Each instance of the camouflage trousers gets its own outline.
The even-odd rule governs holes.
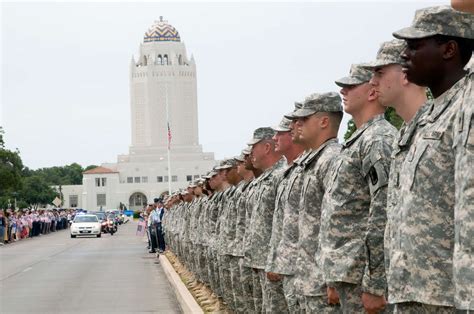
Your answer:
[[[331,314],[335,314],[342,313],[342,309],[341,309],[340,305],[329,305],[328,303],[327,296],[304,296],[305,302],[305,313],[309,313],[308,314],[312,313]]]
[[[229,265],[230,266],[231,280],[234,302],[234,313],[246,313],[245,301],[243,296],[242,285],[240,278],[240,270],[239,263],[240,257],[234,256],[230,256]]]
[[[197,266],[197,272],[198,280],[204,283],[209,284],[207,267],[205,253],[205,248],[202,244],[197,244],[196,246],[195,263]]]
[[[253,293],[254,308],[256,313],[262,313],[263,299],[263,289],[264,281],[262,281],[263,278],[262,273],[264,273],[264,270],[254,268],[250,268],[252,269]]]
[[[216,251],[210,246],[207,249],[207,260],[208,274],[211,288],[216,295],[221,296],[220,291],[219,277],[218,270],[218,264]]]
[[[230,309],[234,310],[234,297],[233,293],[231,276],[230,267],[230,261],[231,255],[218,255],[219,263],[219,270],[220,288],[223,294],[222,296],[225,302]]]
[[[364,314],[366,313],[362,303],[362,289],[360,285],[342,282],[335,282],[334,286],[339,294],[342,313],[346,314],[352,314],[357,313]]]
[[[431,305],[415,302],[406,302],[394,304],[394,312],[392,313],[399,314],[429,314],[433,313],[440,314],[463,313],[466,313],[466,311],[462,312],[463,311],[458,311],[453,307]]]
[[[253,272],[251,268],[244,265],[244,257],[239,257],[239,261],[240,281],[242,288],[242,292],[244,303],[245,309],[245,313],[255,313],[256,308],[255,307],[253,291]]]
[[[262,272],[264,277],[261,279],[264,283],[263,292],[263,304],[265,313],[290,313],[288,307],[283,289],[283,280],[277,281],[271,281],[266,277],[266,273]]]
[[[290,313],[300,313],[301,311],[297,295],[296,294],[295,283],[295,279],[296,279],[294,275],[284,275],[283,278],[282,283],[283,287],[283,291],[287,306]]]
[[[192,256],[192,243],[189,241],[183,241],[183,262],[188,270],[194,272],[195,269],[194,268]]]

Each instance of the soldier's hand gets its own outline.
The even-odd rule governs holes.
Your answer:
[[[375,314],[379,312],[384,309],[387,303],[384,296],[379,296],[364,292],[362,295],[362,301],[365,309],[368,314]]]
[[[339,303],[339,295],[337,291],[334,287],[327,287],[328,304],[331,304],[335,305]]]
[[[269,280],[273,282],[277,282],[282,280],[282,276],[279,274],[271,272],[267,272],[266,275]]]

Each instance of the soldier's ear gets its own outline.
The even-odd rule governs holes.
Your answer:
[[[456,55],[459,51],[459,47],[457,42],[454,40],[450,40],[445,43],[441,45],[443,50],[442,52],[443,54],[443,59],[448,60],[446,59],[451,59],[456,56]]]
[[[321,117],[320,122],[319,121],[320,127],[321,129],[325,129],[329,127],[330,122],[329,120],[329,116],[327,115],[325,115]]]
[[[373,101],[377,100],[378,96],[377,92],[376,92],[375,88],[371,87],[369,90],[368,97],[368,101]]]

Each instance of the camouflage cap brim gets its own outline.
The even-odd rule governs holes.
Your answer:
[[[434,30],[435,31],[431,31],[421,30],[414,27],[410,26],[397,31],[393,33],[393,36],[398,39],[420,39],[430,37],[438,34],[438,32]]]
[[[219,166],[216,167],[215,170],[222,170],[232,168],[232,165],[226,164],[225,165]]]
[[[244,155],[249,155],[251,153],[251,149],[252,148],[248,147],[244,149],[243,148],[242,153]]]
[[[361,67],[368,70],[375,70],[373,69],[384,67],[393,64],[398,64],[397,62],[388,60],[378,60],[374,61],[362,64]]]
[[[341,87],[351,86],[360,85],[364,83],[368,82],[368,81],[354,77],[344,77],[340,79],[335,81],[335,84]]]
[[[235,159],[235,160],[239,162],[244,162],[245,160],[245,158],[243,154],[240,155],[233,158]]]
[[[284,113],[284,117],[291,120],[295,120],[297,118],[294,116],[294,112],[296,111],[292,111],[292,112],[285,114]]]
[[[251,139],[248,143],[247,141],[247,145],[252,146],[260,142],[261,141],[263,140],[261,139]]]
[[[272,127],[271,127],[274,131],[279,132],[288,132],[292,129],[288,128],[285,128],[281,126],[274,126]]]
[[[306,117],[316,113],[316,111],[311,109],[305,108],[301,108],[303,109],[299,109],[294,112],[294,115],[296,119]]]

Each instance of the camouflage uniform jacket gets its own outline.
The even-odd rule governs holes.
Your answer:
[[[272,227],[272,223],[275,206],[275,200],[278,185],[281,179],[281,171],[283,166],[286,162],[284,158],[282,158],[263,173],[260,178],[256,189],[255,201],[253,205],[251,219],[249,227],[250,231],[250,244],[247,248],[246,246],[245,257],[251,259],[250,267],[264,270],[269,250],[269,245]]]
[[[236,190],[236,186],[230,186],[224,191],[224,195],[220,204],[221,212],[220,210],[219,221],[218,246],[218,253],[221,255],[226,255],[229,239],[233,222],[229,220],[230,216],[234,210],[232,207],[232,199]]]
[[[190,226],[192,231],[191,232],[191,236],[190,236],[192,244],[200,244],[201,238],[201,226],[199,220],[201,210],[201,206],[203,199],[203,197],[195,197],[193,200],[192,205]]]
[[[204,246],[208,247],[209,245],[210,231],[209,207],[212,201],[211,200],[214,196],[216,194],[213,194],[209,197],[205,197],[202,204],[201,211],[200,219],[201,223],[201,228],[200,233],[201,231],[202,239],[201,244]]]
[[[391,252],[390,247],[393,237],[392,230],[395,228],[390,226],[395,220],[391,217],[395,212],[400,193],[400,188],[399,173],[401,165],[406,157],[411,144],[412,144],[414,134],[416,133],[419,126],[419,122],[428,109],[429,104],[425,103],[416,113],[412,120],[402,125],[399,131],[397,139],[394,142],[392,151],[390,172],[387,193],[387,220],[384,238],[385,262],[386,273],[388,273]]]
[[[184,242],[189,242],[189,228],[190,208],[190,202],[184,202],[181,210],[181,217],[182,221],[180,226],[180,230],[179,232],[181,241]]]
[[[363,291],[376,295],[384,295],[386,290],[386,283],[384,263],[384,233],[386,221],[386,194],[390,164],[390,159],[393,141],[396,136],[396,129],[380,115],[375,117],[360,127],[344,144],[340,155],[330,176],[332,180],[328,185],[323,200],[323,207],[320,236],[324,277],[327,283],[338,282],[346,282],[361,285]]]
[[[415,302],[443,306],[454,306],[453,257],[455,238],[454,230],[455,202],[455,153],[453,149],[455,136],[456,115],[461,110],[461,98],[464,92],[463,88],[467,86],[468,76],[460,80],[444,93],[434,100],[419,123],[420,127],[415,135],[406,157],[400,168],[399,177],[401,198],[390,216],[393,237],[390,246],[391,254],[388,275],[388,285],[389,299],[390,303]]]
[[[272,225],[272,232],[270,242],[270,250],[267,258],[266,271],[287,275],[293,275],[296,256],[295,252],[298,240],[298,211],[301,188],[302,179],[299,175],[301,172],[301,163],[308,157],[309,153],[303,152],[292,164],[288,166],[282,175],[282,179],[278,186]]]
[[[236,216],[235,231],[235,235],[233,243],[233,247],[232,256],[244,257],[243,248],[244,238],[246,227],[246,200],[251,189],[250,186],[254,180],[247,182],[243,181],[240,192],[236,195],[235,200]]]
[[[232,192],[229,196],[229,201],[226,205],[228,209],[226,220],[226,232],[222,235],[225,236],[225,245],[223,245],[222,250],[223,254],[228,255],[233,255],[235,247],[235,240],[236,234],[238,209],[237,208],[237,203],[242,193],[242,189],[247,186],[247,182],[241,181],[234,187]]]
[[[326,288],[321,267],[319,245],[319,235],[322,206],[321,208],[322,201],[329,179],[328,173],[341,150],[341,146],[336,139],[330,139],[324,143],[318,148],[312,151],[310,155],[302,165],[302,170],[301,175],[304,179],[301,192],[298,221],[299,237],[297,246],[296,273],[296,293],[300,295],[311,296],[321,296],[326,295]]]
[[[208,219],[209,225],[208,224],[209,230],[208,229],[209,238],[208,243],[210,248],[217,249],[217,238],[219,227],[220,201],[222,201],[223,191],[218,191],[220,192],[215,192],[211,198],[208,208],[208,215],[209,215]]]
[[[455,174],[456,200],[455,211],[455,236],[453,265],[454,271],[455,299],[455,304],[456,308],[464,310],[474,310],[474,175],[473,171],[474,167],[474,98],[473,83],[474,75],[471,68],[471,72],[464,88],[464,94],[457,100],[462,103],[461,108],[456,119],[455,136],[456,161]]]
[[[260,177],[253,179],[248,188],[247,195],[246,199],[243,200],[243,204],[245,208],[245,232],[243,238],[242,246],[239,252],[244,256],[244,266],[251,267],[251,260],[250,256],[245,254],[245,251],[249,248],[251,241],[251,234],[250,225],[252,218],[252,214],[253,206],[256,202],[256,197],[258,184],[263,175],[258,176]]]
[[[189,242],[194,242],[194,236],[196,223],[195,222],[196,216],[195,218],[196,212],[196,207],[197,199],[195,196],[192,201],[188,204],[188,209],[187,230],[187,236],[186,241]]]

